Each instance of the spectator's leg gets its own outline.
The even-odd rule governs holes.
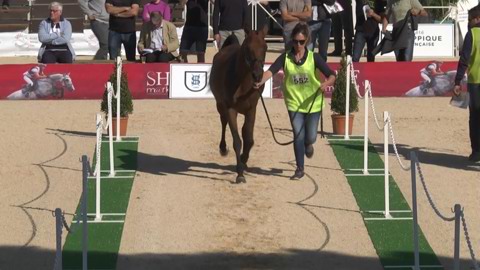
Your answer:
[[[136,33],[134,32],[130,32],[132,33],[128,33],[122,34],[122,36],[123,42],[126,54],[127,61],[129,61],[133,62],[137,59],[135,59],[136,47]]]
[[[231,31],[227,31],[221,30],[219,31],[220,37],[220,44],[218,44],[219,48],[218,49],[220,50],[222,48],[223,44],[228,37],[230,35],[234,32]]]
[[[291,39],[291,31],[284,31],[283,33],[284,43],[285,51],[288,52],[292,49],[293,45]]]
[[[195,29],[191,27],[185,26],[181,37],[180,48],[179,47],[181,58],[184,63],[188,63],[187,55],[193,51],[191,49],[194,42],[195,30],[194,32]]]
[[[197,30],[199,31],[199,36],[196,40],[195,44],[197,53],[197,62],[200,63],[205,63],[205,54],[207,45],[208,33],[208,28],[206,27],[201,27]]]
[[[354,45],[352,59],[353,62],[359,62],[360,58],[361,58],[362,52],[365,46],[366,41],[364,33],[361,31],[357,30],[355,34],[354,41]]]
[[[411,30],[409,34],[407,45],[407,47],[405,50],[405,61],[410,62],[411,62],[413,58],[413,54],[414,46],[415,35],[413,30]]]
[[[57,51],[53,53],[56,55],[57,62],[60,63],[73,63],[73,59],[72,55],[70,51]]]
[[[171,61],[175,58],[171,53],[160,53],[157,57],[158,62],[165,63],[167,63]]]
[[[345,53],[348,55],[352,55],[352,49],[353,41],[352,43],[353,33],[353,25],[352,6],[349,2],[341,13],[343,13],[341,17],[342,23],[343,32],[345,40]]]
[[[322,24],[322,22],[316,21],[310,25],[309,26],[310,36],[310,40],[307,46],[308,49],[312,51],[314,51],[315,47],[319,34],[320,29]]]
[[[149,53],[145,55],[146,63],[155,63],[157,59],[156,54],[154,53]]]
[[[480,84],[470,84],[469,82],[468,86],[468,91],[470,96],[469,113],[469,131],[470,139],[471,143],[472,153],[480,153]]]
[[[96,37],[99,43],[99,48],[94,57],[94,60],[106,60],[108,56],[108,45],[109,29],[108,31],[109,25],[106,23],[100,22],[96,20],[92,20],[94,21],[90,21],[92,31]]]
[[[110,60],[114,60],[118,57],[116,56],[120,56],[122,40],[121,39],[121,34],[114,31],[109,30],[108,37],[108,48]]]
[[[343,14],[341,11],[340,13],[336,13],[332,15],[332,27],[334,42],[334,51],[329,55],[334,56],[338,56],[342,53],[343,49],[342,30],[342,25],[341,12],[343,16]]]
[[[375,62],[375,55],[373,52],[373,51],[376,47],[378,43],[379,38],[379,34],[377,33],[378,34],[373,37],[369,38],[367,41],[367,61],[370,62]]]
[[[42,56],[42,58],[40,62],[46,64],[52,63],[56,63],[56,57],[53,51],[45,50]]]
[[[318,51],[320,55],[325,61],[326,63],[327,59],[327,54],[331,28],[332,23],[331,19],[327,19],[323,21],[322,20],[320,31],[319,29],[318,36]]]
[[[242,29],[238,29],[240,30],[234,30],[233,33],[237,38],[240,44],[241,45],[245,39],[245,31]]]

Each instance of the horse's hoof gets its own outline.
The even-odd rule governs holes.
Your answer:
[[[228,148],[224,148],[226,149],[220,149],[219,151],[221,156],[227,156],[229,151],[228,152]]]
[[[246,180],[244,176],[237,176],[236,181],[237,184],[244,183],[246,183]]]

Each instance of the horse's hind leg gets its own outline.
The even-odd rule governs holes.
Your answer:
[[[221,104],[217,103],[217,111],[219,112],[222,128],[221,138],[219,146],[220,153],[222,156],[226,156],[228,154],[228,150],[226,145],[225,136],[226,130],[226,126],[228,122],[227,115],[228,112],[227,111]]]
[[[236,184],[237,183],[247,183],[243,174],[245,167],[242,161],[241,160],[240,154],[242,145],[242,141],[241,139],[238,131],[237,118],[238,113],[234,110],[229,108],[228,112],[228,116],[229,126],[232,134],[233,140],[233,146],[235,151],[237,164],[236,168],[237,172]]]
[[[242,129],[243,147],[243,151],[241,155],[241,160],[243,164],[247,167],[247,163],[249,158],[249,153],[251,149],[254,144],[254,137],[253,135],[254,131],[254,127],[256,115],[256,110],[255,108],[249,112],[245,115],[245,121]]]

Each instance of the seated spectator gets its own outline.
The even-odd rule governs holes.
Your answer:
[[[38,54],[38,60],[42,63],[72,63],[75,57],[75,54],[70,42],[72,34],[72,28],[71,23],[62,16],[63,5],[57,2],[53,2],[49,5],[50,17],[42,21],[39,26],[38,36],[39,40],[42,44]]]
[[[143,7],[142,18],[143,18],[143,22],[147,22],[150,21],[150,14],[153,12],[158,12],[162,15],[164,20],[169,21],[171,21],[171,11],[169,5],[162,0],[153,0],[153,1],[147,4]]]
[[[179,48],[179,42],[175,26],[171,23],[163,19],[162,15],[158,12],[152,12],[150,15],[151,21],[143,23],[138,44],[138,50],[142,57],[145,57],[147,63],[158,62],[168,62],[178,57],[177,49]]]

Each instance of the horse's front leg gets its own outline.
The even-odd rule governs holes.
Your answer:
[[[225,136],[226,130],[226,126],[228,122],[228,115],[227,117],[228,111],[219,103],[217,103],[217,110],[220,116],[221,123],[222,127],[221,138],[219,146],[220,153],[222,156],[226,156],[228,154],[228,150],[226,145]]]
[[[233,109],[229,109],[228,112],[228,116],[229,126],[232,134],[233,140],[233,147],[235,151],[236,159],[237,163],[236,167],[237,173],[236,183],[247,183],[243,174],[245,167],[241,160],[240,154],[241,152],[242,142],[238,131],[237,118],[238,112]]]
[[[243,151],[241,155],[241,160],[243,164],[248,168],[247,164],[249,157],[249,153],[251,149],[254,144],[254,128],[256,116],[256,108],[254,108],[248,112],[245,116],[245,121],[242,129],[243,147]]]

